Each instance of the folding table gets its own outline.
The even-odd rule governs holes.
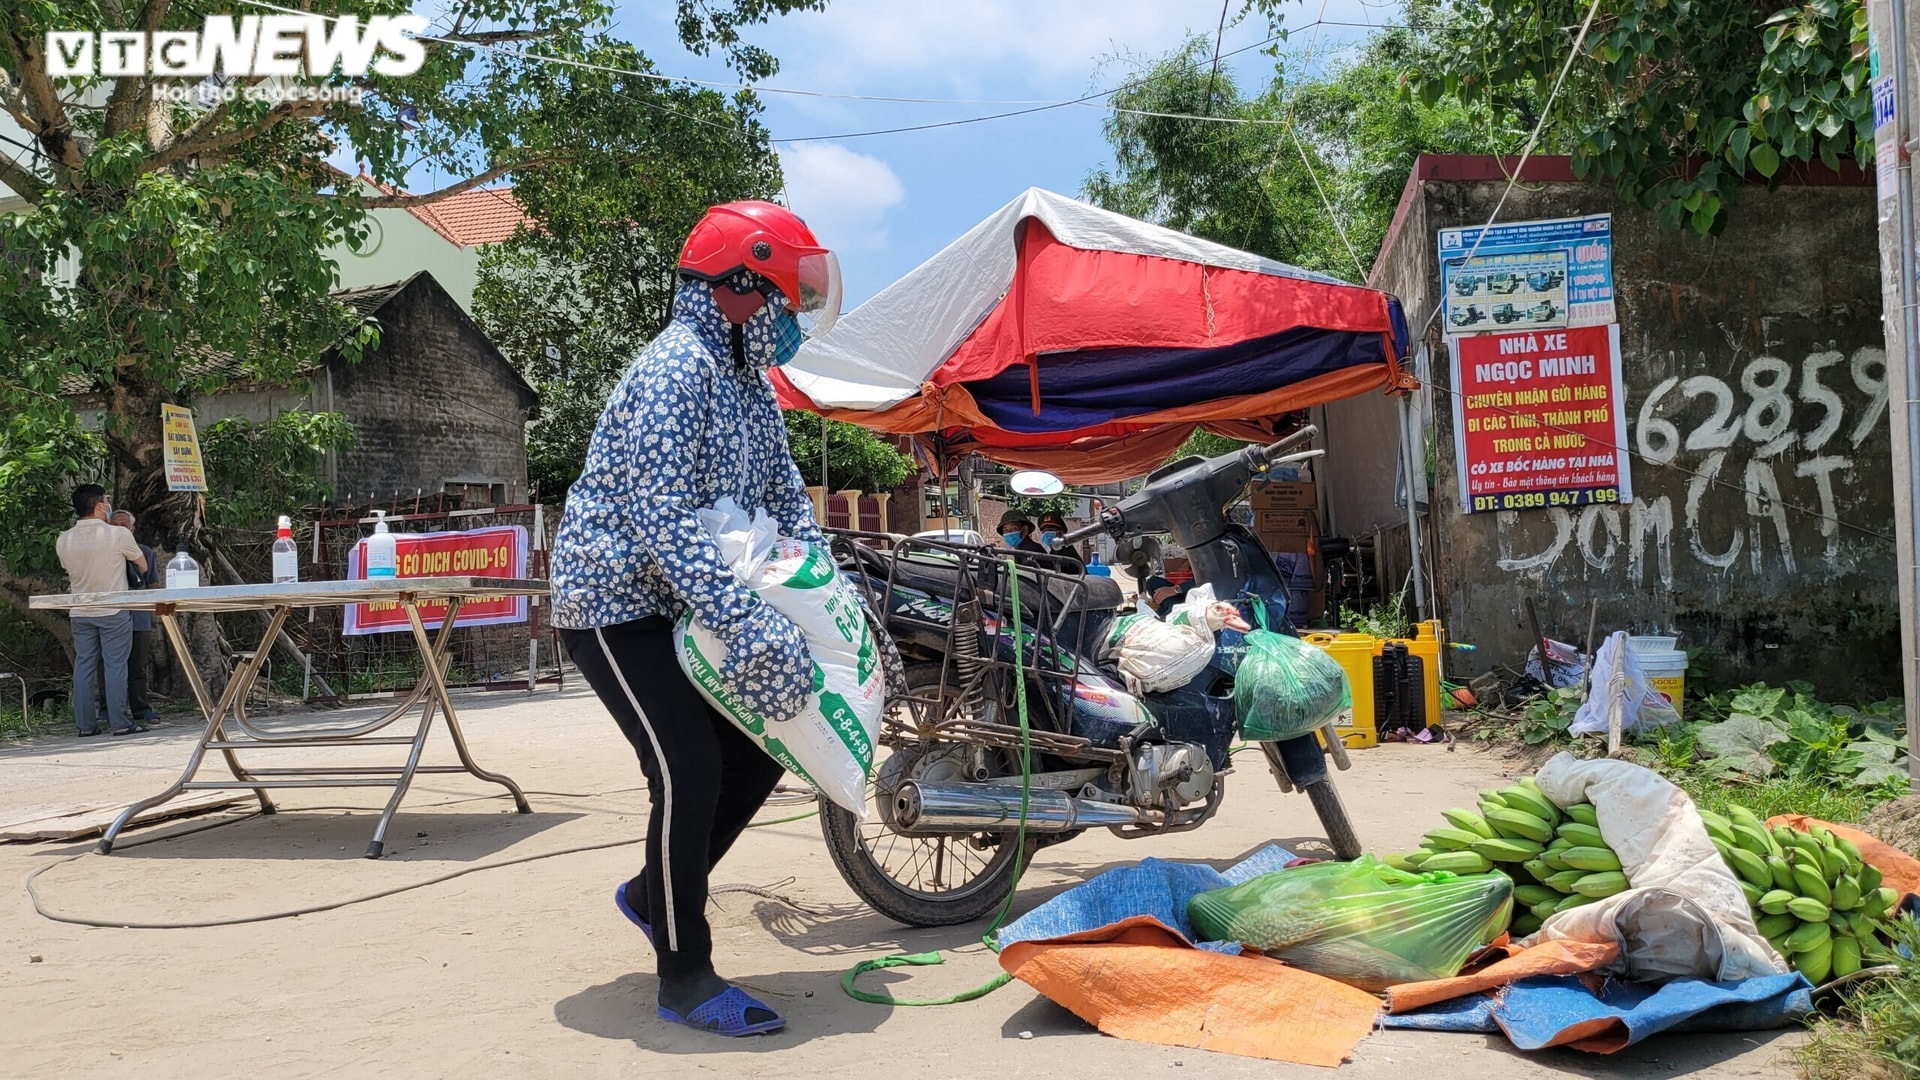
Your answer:
[[[545,596],[548,583],[539,580],[466,576],[286,583],[40,596],[30,598],[31,608],[61,610],[92,606],[152,612],[161,623],[207,721],[179,778],[165,790],[131,805],[113,821],[97,846],[101,854],[109,853],[119,832],[139,811],[166,802],[184,791],[252,789],[264,814],[275,812],[269,788],[392,787],[365,856],[377,859],[383,852],[386,831],[415,774],[463,772],[508,789],[520,813],[531,813],[523,792],[510,778],[480,768],[470,753],[445,682],[452,631],[462,602],[508,596]],[[410,693],[383,715],[357,724],[267,731],[248,719],[245,709],[247,695],[288,616],[295,608],[340,607],[366,603],[392,603],[404,611],[422,662],[422,674]],[[186,613],[261,612],[268,624],[257,648],[239,665],[216,701],[189,655],[179,617]],[[377,766],[322,766],[258,768],[243,765],[237,754],[279,749],[371,746],[406,747],[404,764]],[[442,710],[460,765],[420,765],[436,707]],[[220,751],[233,778],[196,779],[208,750]],[[418,608],[443,602],[447,605],[440,627],[430,634]],[[417,710],[418,723],[410,734],[377,734]]]

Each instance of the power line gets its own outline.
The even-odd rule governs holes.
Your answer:
[[[1470,263],[1523,173],[1525,164],[1536,146],[1551,113],[1552,106],[1580,52],[1600,5],[1600,0],[1592,0],[1566,59],[1542,108],[1539,116],[1516,166],[1486,223],[1479,229],[1474,242],[1462,263]],[[1420,336],[1424,337],[1432,328],[1445,305],[1437,302]]]
[[[859,94],[700,79],[631,69],[527,51],[503,45],[422,34],[417,39],[466,48],[473,48],[525,60],[658,81],[680,83],[710,88],[822,99],[890,103],[938,105],[1003,105],[1026,106],[1012,111],[939,122],[868,131],[772,140],[776,144],[856,138],[957,126],[1069,107],[1086,107],[1099,98],[1115,93],[1124,86],[1072,99],[969,99]],[[1225,117],[1146,110],[1113,109],[1127,115],[1208,122],[1277,126],[1285,122],[1259,118]],[[1309,25],[1316,28],[1326,26],[1425,31],[1455,28],[1435,25],[1397,24],[1375,24],[1322,18]],[[319,15],[258,0],[242,0],[249,5],[271,11],[308,16],[335,22],[342,17]],[[1287,36],[1283,33],[1219,55],[1224,58],[1268,45]]]

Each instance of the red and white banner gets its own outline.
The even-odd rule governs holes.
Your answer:
[[[466,576],[478,577],[525,578],[527,560],[527,530],[516,524],[468,531],[416,534],[396,533],[396,570],[399,578]],[[504,596],[464,600],[455,621],[456,627],[519,623],[528,619],[528,597]],[[354,635],[410,631],[410,624],[404,609],[393,601],[348,606],[343,634]],[[444,601],[423,602],[418,607],[426,628],[433,631],[444,622],[447,606]],[[348,578],[365,580],[365,541],[364,537],[349,553]]]
[[[1537,331],[1461,336],[1451,339],[1454,422],[1462,508],[1468,513],[1631,502],[1631,486],[1617,324]]]

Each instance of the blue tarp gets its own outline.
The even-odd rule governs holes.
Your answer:
[[[1580,976],[1550,976],[1525,979],[1496,994],[1482,994],[1383,1019],[1384,1027],[1465,1032],[1505,1033],[1518,1049],[1533,1050],[1556,1044],[1560,1033],[1575,1025],[1603,1018],[1617,1021],[1626,1032],[1625,1046],[1662,1032],[1765,1030],[1785,1026],[1811,1009],[1811,985],[1801,974],[1791,973],[1724,984],[1685,978],[1656,986],[1609,980],[1597,997]]]
[[[1108,871],[1044,904],[1000,930],[997,939],[1001,948],[1018,941],[1045,940],[1096,930],[1134,917],[1150,916],[1194,942],[1194,932],[1187,919],[1187,904],[1196,894],[1237,884],[1283,868],[1296,857],[1281,847],[1270,845],[1223,873],[1203,864],[1171,862],[1148,858],[1134,865]],[[1237,943],[1196,943],[1200,947],[1236,955],[1241,950]]]

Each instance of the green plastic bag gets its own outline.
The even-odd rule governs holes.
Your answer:
[[[1252,605],[1262,627],[1245,635],[1246,650],[1235,673],[1235,710],[1244,738],[1255,741],[1284,740],[1312,733],[1342,709],[1352,707],[1351,690],[1344,670],[1327,652],[1288,635],[1268,631],[1263,604]]]
[[[1374,993],[1398,984],[1453,977],[1473,953],[1505,931],[1512,913],[1512,881],[1501,873],[1460,876],[1443,872],[1416,874],[1399,871],[1369,856],[1347,863],[1319,863],[1264,875],[1233,887],[1201,893],[1190,900],[1187,916],[1202,939],[1249,944],[1292,965]]]

